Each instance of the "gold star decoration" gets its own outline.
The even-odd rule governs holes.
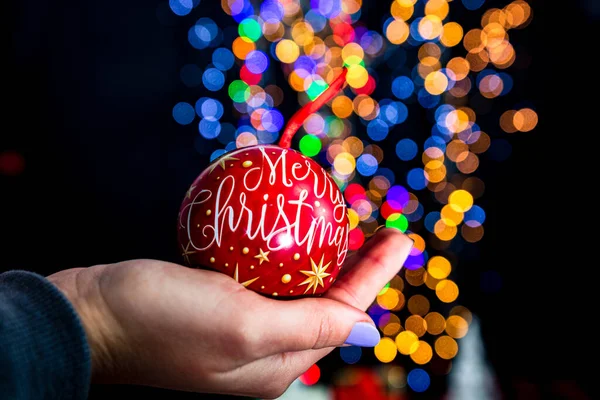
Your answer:
[[[197,252],[195,251],[189,250],[189,249],[191,242],[187,242],[189,243],[183,248],[183,252],[182,255],[184,258],[187,264],[190,264],[189,255],[194,254]]]
[[[244,287],[246,287],[248,286],[260,278],[261,277],[257,277],[252,279],[241,283]],[[239,283],[238,267],[238,263],[236,263],[236,266],[234,274],[234,279]]]
[[[211,169],[210,172],[211,174],[219,165],[224,171],[226,168],[226,162],[229,161],[239,160],[240,159],[231,156],[225,155],[219,161],[215,162],[215,163]]]
[[[263,250],[261,249],[259,249],[259,254],[253,257],[259,259],[259,265],[263,265],[262,264],[264,261],[269,262],[268,256],[270,252],[270,251],[263,252]]]
[[[191,198],[191,194],[196,187],[195,185],[192,185],[187,192],[186,196],[187,198]]]
[[[310,259],[312,271],[298,271],[300,272],[308,277],[308,278],[298,285],[299,286],[307,284],[308,285],[304,293],[307,293],[313,287],[313,294],[315,293],[318,286],[320,285],[324,288],[324,283],[323,279],[332,274],[330,274],[325,272],[331,263],[330,262],[323,266],[324,258],[323,254],[318,266],[311,257]]]

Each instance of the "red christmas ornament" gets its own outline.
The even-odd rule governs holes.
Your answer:
[[[346,72],[345,68],[327,90],[312,102],[306,105],[290,119],[278,145],[260,145],[241,148],[222,155],[197,177],[189,189],[181,205],[178,223],[178,237],[185,261],[190,267],[205,267],[227,274],[247,288],[268,296],[293,297],[320,295],[328,289],[339,274],[348,250],[349,224],[345,200],[336,183],[318,163],[296,151],[288,148],[292,137],[306,118],[333,97],[344,85]]]

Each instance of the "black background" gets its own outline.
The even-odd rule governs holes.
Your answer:
[[[209,162],[194,148],[194,132],[175,123],[170,111],[179,100],[193,103],[198,96],[179,82],[179,67],[195,60],[184,37],[191,20],[204,15],[232,25],[232,19],[222,12],[219,1],[203,0],[195,17],[187,20],[157,19],[157,1],[52,2],[37,0],[11,3],[2,23],[10,32],[4,58],[3,123],[0,151],[15,150],[24,155],[25,171],[17,176],[0,176],[0,219],[2,232],[0,270],[29,269],[46,275],[58,270],[137,258],[152,258],[180,262],[174,223],[183,194],[192,180]],[[596,318],[588,308],[594,296],[584,286],[593,279],[584,232],[574,226],[594,211],[590,206],[592,198],[576,180],[580,162],[593,155],[582,148],[591,127],[579,96],[559,93],[564,88],[586,88],[585,70],[575,62],[583,54],[574,49],[594,37],[588,30],[595,18],[592,2],[572,2],[558,24],[553,20],[550,30],[542,1],[531,1],[535,18],[527,28],[511,33],[511,40],[530,56],[529,66],[511,73],[516,82],[508,100],[497,108],[506,110],[523,99],[535,107],[540,119],[535,131],[511,135],[512,156],[501,163],[482,163],[481,172],[487,188],[482,204],[487,212],[486,230],[477,259],[464,261],[457,267],[462,303],[480,317],[487,352],[506,398],[588,398],[594,360],[590,355],[597,341],[590,325]],[[133,395],[163,394],[167,398],[200,398],[204,396],[146,388],[93,386],[90,399],[102,399],[116,394]],[[480,281],[484,271],[498,271],[502,279],[502,289],[492,294],[482,291]],[[386,7],[364,6],[363,16],[373,29],[380,27]],[[321,364],[326,376],[342,362],[332,357]],[[476,25],[481,14],[459,16],[464,27]],[[488,1],[482,9],[505,6],[508,2]],[[549,105],[560,105],[561,113],[547,112]],[[286,117],[297,108],[288,100]],[[287,85],[277,77],[279,87]]]

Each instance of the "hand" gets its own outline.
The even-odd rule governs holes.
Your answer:
[[[91,348],[93,381],[101,383],[131,383],[187,391],[229,394],[269,398],[279,397],[290,384],[313,364],[349,339],[354,342],[361,340],[372,347],[379,341],[379,334],[365,310],[369,307],[382,287],[399,271],[412,247],[412,241],[397,230],[383,229],[364,245],[358,253],[348,257],[341,276],[323,297],[282,301],[267,298],[247,289],[222,273],[189,268],[174,264],[152,260],[136,260],[107,265],[61,271],[48,277],[71,301],[81,318]]]

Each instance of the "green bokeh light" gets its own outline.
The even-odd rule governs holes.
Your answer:
[[[315,99],[326,90],[329,86],[326,82],[318,80],[314,80],[311,84],[306,92],[311,101]]]
[[[318,137],[309,134],[302,137],[299,144],[300,150],[303,154],[307,156],[312,157],[316,155],[320,152],[322,145],[321,141]]]
[[[405,232],[407,230],[408,226],[408,222],[407,218],[403,215],[399,213],[394,213],[389,216],[386,221],[386,227],[393,228],[400,230],[401,232]]]
[[[228,86],[228,94],[231,99],[235,102],[240,103],[247,101],[250,96],[249,86],[245,82],[241,80],[235,80]]]
[[[381,290],[378,294],[378,295],[382,295],[386,293],[390,286],[390,282],[388,282]]]
[[[239,23],[238,30],[239,36],[253,42],[255,42],[261,37],[262,31],[260,24],[256,20],[249,18],[247,18]]]

